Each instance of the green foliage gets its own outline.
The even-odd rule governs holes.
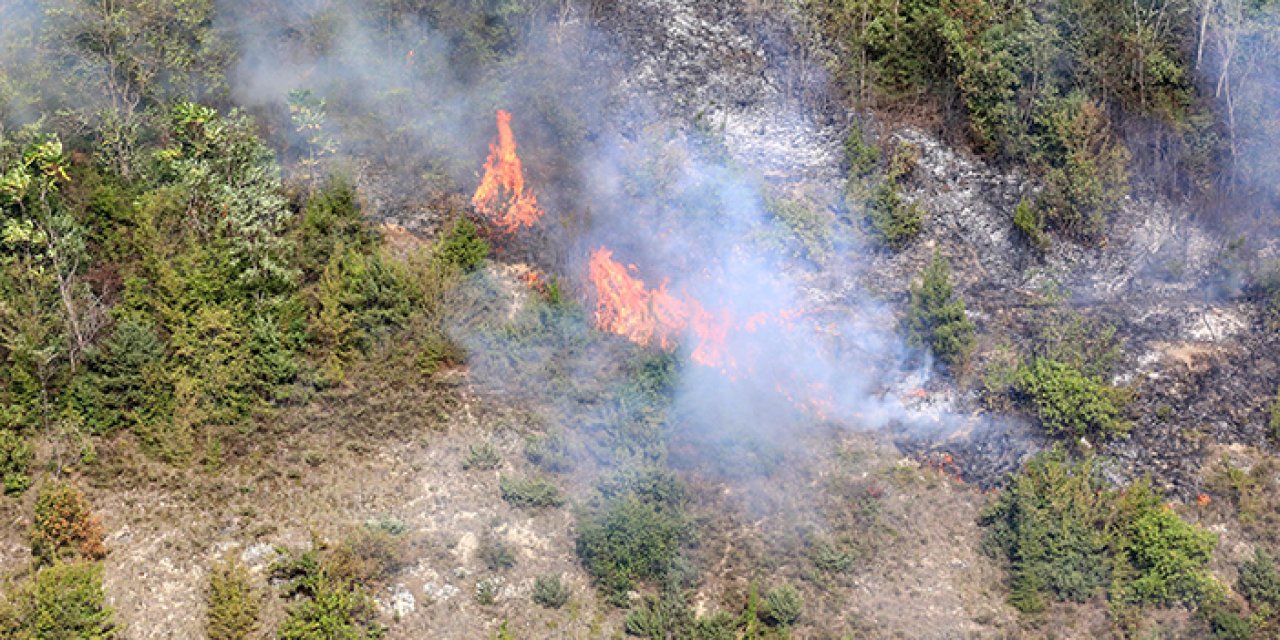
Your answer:
[[[1272,556],[1259,548],[1255,550],[1254,557],[1242,563],[1240,567],[1238,585],[1239,591],[1255,609],[1265,608],[1273,612],[1280,612],[1280,573]]]
[[[1042,116],[1042,124],[1048,133],[1042,143],[1045,149],[1038,154],[1039,161],[1044,167],[1045,190],[1039,202],[1046,221],[1054,227],[1074,236],[1085,239],[1098,239],[1105,230],[1107,213],[1115,209],[1127,190],[1129,153],[1125,148],[1112,141],[1110,129],[1102,109],[1079,93],[1072,93]]]
[[[469,218],[459,217],[447,226],[437,242],[434,255],[436,260],[442,264],[466,272],[473,271],[479,267],[490,252],[489,243],[479,236],[478,228]]]
[[[1050,242],[1049,238],[1044,229],[1044,222],[1041,212],[1026,200],[1021,200],[1015,209],[1013,220],[1015,228],[1037,249],[1044,251],[1048,249]]]
[[[214,564],[210,573],[207,597],[206,632],[209,640],[251,640],[258,631],[261,606],[261,598],[253,587],[247,568],[232,559]]]
[[[0,614],[0,631],[13,640],[111,640],[119,637],[119,630],[114,622],[114,612],[106,603],[102,580],[102,565],[96,562],[59,563],[38,570],[31,584],[20,586],[10,598],[12,611]]]
[[[145,429],[145,425],[167,419],[173,409],[174,393],[167,368],[168,356],[165,343],[156,332],[153,324],[143,317],[127,316],[119,320],[100,348],[90,353],[86,360],[87,371],[72,390],[70,400],[84,419],[89,430],[94,433],[107,433],[123,427]]]
[[[492,470],[498,468],[501,464],[501,458],[495,446],[490,441],[486,441],[478,445],[470,445],[467,458],[462,465],[465,470]]]
[[[576,547],[577,555],[600,588],[615,601],[632,588],[637,580],[661,580],[671,572],[683,542],[692,532],[692,524],[685,514],[685,497],[683,489],[673,477],[657,470],[630,475],[623,475],[600,485],[600,494],[579,517]]]
[[[363,220],[359,201],[354,186],[345,178],[333,177],[308,197],[298,224],[299,266],[307,280],[317,279],[329,263],[333,255],[342,253],[342,249],[349,249],[364,253],[372,252],[376,239]]]
[[[29,470],[34,458],[34,451],[28,442],[21,436],[10,430],[0,429],[0,478],[3,482],[3,490],[5,494],[19,494],[25,491],[30,484]]]
[[[1144,603],[1166,604],[1197,603],[1220,588],[1206,568],[1217,542],[1216,535],[1187,523],[1151,493],[1149,487],[1140,485],[1124,496],[1122,509],[1131,515],[1125,534],[1125,543],[1122,547],[1132,568],[1137,571],[1137,575],[1127,587],[1130,597]]]
[[[778,626],[791,626],[800,618],[803,607],[803,602],[799,593],[793,586],[785,584],[769,591],[765,596],[760,613],[761,619],[771,625]]]
[[[872,229],[882,243],[891,249],[898,250],[903,248],[920,233],[923,219],[922,211],[917,203],[905,201],[901,194],[901,188],[893,181],[885,180],[874,189],[871,200],[866,207],[866,219]]]
[[[845,160],[849,168],[850,179],[862,178],[871,174],[876,167],[880,159],[880,149],[867,141],[863,128],[859,123],[855,123],[851,128],[845,139],[843,147]]]
[[[504,476],[499,479],[502,498],[514,506],[527,509],[534,509],[552,507],[558,507],[564,504],[564,499],[555,484],[545,478],[536,477],[515,478]]]
[[[337,141],[326,130],[327,126],[326,100],[313,94],[310,90],[292,90],[288,95],[288,108],[295,133],[303,140],[304,156],[297,161],[308,182],[314,185],[318,179],[320,166],[325,157],[337,152]]]
[[[1110,437],[1127,432],[1129,425],[1124,416],[1124,409],[1129,396],[1124,390],[1113,387],[1098,375],[1090,375],[1067,363],[1042,357],[1037,357],[1017,371],[1016,389],[1030,402],[1043,426],[1051,436],[1073,436]]]
[[[80,557],[94,560],[101,559],[106,553],[104,541],[105,533],[100,520],[94,515],[86,498],[80,490],[68,484],[58,484],[43,488],[36,500],[31,539],[32,554],[43,564]]]
[[[975,325],[967,317],[963,300],[957,295],[950,280],[950,265],[936,250],[929,264],[924,271],[921,285],[911,287],[911,297],[907,323],[909,344],[918,348],[928,346],[940,360],[951,366],[962,366],[975,346]]]
[[[981,512],[979,524],[989,528],[985,542],[989,549],[1008,560],[1011,575],[1010,602],[1022,612],[1035,612],[1044,609],[1049,598],[1082,602],[1104,592],[1117,604],[1195,604],[1221,590],[1206,568],[1217,537],[1180,519],[1142,482],[1121,491],[1106,489],[1093,459],[1073,461],[1059,448],[1032,459],[1012,480],[1009,488]]]
[[[377,606],[362,586],[334,574],[321,557],[314,552],[307,552],[299,555],[287,555],[271,567],[272,578],[282,583],[282,595],[294,600],[287,610],[287,615],[277,632],[279,640],[376,640],[383,637],[384,630],[377,622]]]
[[[570,598],[571,592],[569,588],[563,581],[559,574],[538,576],[534,581],[532,595],[533,601],[543,607],[550,609],[558,609],[564,606]]]

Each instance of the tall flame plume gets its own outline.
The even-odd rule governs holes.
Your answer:
[[[472,199],[473,206],[495,226],[509,233],[513,233],[524,227],[532,227],[543,215],[534,194],[525,188],[522,162],[517,153],[517,144],[511,128],[511,114],[504,110],[498,110],[496,116],[498,136],[490,145],[490,153],[484,166],[484,175]]]

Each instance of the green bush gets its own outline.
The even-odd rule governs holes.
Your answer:
[[[26,490],[30,484],[29,470],[34,458],[34,451],[28,442],[21,436],[12,430],[0,429],[0,479],[3,483],[3,490],[5,494],[20,494]]]
[[[11,600],[15,606],[14,618],[9,624],[13,640],[111,640],[119,637],[120,631],[114,622],[114,611],[107,605],[102,582],[102,567],[100,563],[90,562],[59,563],[38,570],[31,585],[19,588]],[[4,631],[4,622],[0,621],[0,631]]]
[[[470,445],[467,457],[463,464],[464,470],[492,470],[498,468],[501,464],[501,458],[495,446],[491,442],[487,441],[477,445]]]
[[[1138,572],[1128,589],[1139,602],[1165,605],[1198,603],[1219,587],[1206,568],[1217,542],[1215,534],[1186,523],[1143,485],[1133,489],[1124,496],[1122,508],[1130,516],[1124,549],[1127,554],[1128,564]]]
[[[1103,592],[1118,604],[1197,604],[1220,588],[1208,572],[1207,565],[1216,540],[1213,535],[1180,519],[1142,481],[1122,491],[1107,489],[1092,459],[1072,461],[1060,447],[1033,458],[1020,473],[1012,478],[1009,487],[980,513],[979,523],[988,529],[984,543],[988,549],[1007,560],[1010,573],[1010,603],[1023,612],[1036,612],[1045,608],[1049,599],[1083,602]]]
[[[1280,612],[1280,573],[1277,569],[1275,561],[1269,554],[1260,549],[1256,549],[1254,557],[1240,565],[1238,589],[1254,608],[1266,607],[1275,612]]]
[[[1096,240],[1105,232],[1108,214],[1117,207],[1127,190],[1129,155],[1127,149],[1113,140],[1110,125],[1101,107],[1079,93],[1073,93],[1044,111],[1040,120],[1047,134],[1038,155],[1047,187],[1039,200],[1047,222],[1054,227],[1079,238]]]
[[[957,295],[950,280],[950,265],[936,250],[924,272],[921,284],[912,287],[907,323],[909,344],[918,348],[928,346],[940,360],[951,366],[960,366],[967,360],[975,345],[975,325],[967,317],[963,300]]]
[[[1019,368],[1016,378],[1016,390],[1029,401],[1045,430],[1053,436],[1071,436],[1110,437],[1126,433],[1130,425],[1124,418],[1124,411],[1129,395],[1126,391],[1110,386],[1101,376],[1088,375],[1072,365],[1038,356],[1029,364]]]
[[[624,630],[628,635],[655,640],[687,636],[694,617],[692,610],[683,594],[673,589],[664,589],[660,596],[646,598],[642,605],[628,613],[624,620]]]
[[[504,476],[499,479],[502,498],[513,506],[529,509],[534,509],[550,507],[558,507],[564,504],[564,500],[557,486],[545,478],[538,477],[516,478]]]
[[[473,271],[479,267],[488,255],[490,250],[490,244],[480,237],[476,225],[467,217],[457,217],[443,232],[435,247],[434,256],[438,262],[465,272]]]
[[[791,626],[800,618],[803,607],[803,602],[797,590],[792,585],[783,585],[769,591],[765,596],[760,613],[762,620],[771,625],[778,626]]]
[[[243,565],[232,559],[214,564],[210,573],[207,597],[206,632],[209,640],[250,640],[257,635],[262,601],[251,583],[249,573]]]
[[[1023,237],[1035,247],[1042,251],[1048,250],[1050,243],[1049,238],[1044,229],[1044,222],[1041,212],[1027,200],[1021,200],[1015,209],[1013,220],[1015,228],[1022,233]]]
[[[271,577],[281,584],[282,595],[293,600],[277,633],[278,640],[331,640],[335,638],[346,640],[376,640],[383,637],[384,631],[377,621],[377,606],[362,587],[335,575],[315,551],[298,554],[288,554],[271,567]]]
[[[158,334],[153,323],[141,316],[131,315],[119,320],[100,348],[90,354],[86,361],[88,372],[72,391],[73,401],[92,433],[107,433],[119,428],[131,428],[167,419],[173,409],[173,390],[166,343]]]
[[[317,279],[334,254],[345,250],[353,250],[366,254],[374,252],[375,238],[363,219],[355,189],[349,181],[335,176],[308,198],[298,222],[299,266],[308,280]]]
[[[897,184],[891,181],[885,180],[873,190],[871,200],[866,207],[866,221],[882,243],[890,249],[898,250],[903,248],[919,235],[922,228],[923,212],[917,203],[905,201]]]
[[[1250,640],[1255,637],[1255,625],[1251,619],[1236,612],[1223,608],[1218,608],[1209,615],[1209,625],[1213,640]]]
[[[851,126],[845,139],[843,147],[845,160],[849,168],[849,179],[858,179],[871,175],[880,159],[880,150],[875,145],[868,143],[862,126],[858,122]]]
[[[679,484],[667,474],[652,472],[616,478],[601,484],[600,495],[579,518],[576,546],[577,555],[600,588],[615,602],[634,586],[636,580],[661,580],[671,572],[685,538],[692,533],[692,525],[684,513],[686,499]]]
[[[539,576],[534,580],[532,598],[534,602],[548,609],[559,609],[567,603],[571,595],[570,589],[564,583],[559,574]]]

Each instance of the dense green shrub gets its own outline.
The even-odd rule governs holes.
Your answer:
[[[989,529],[984,544],[1009,562],[1011,604],[1025,612],[1041,611],[1049,598],[1082,602],[1104,592],[1118,604],[1196,604],[1221,589],[1206,569],[1216,538],[1210,533],[1185,522],[1164,505],[1144,481],[1121,491],[1107,489],[1092,459],[1072,462],[1061,448],[1033,458],[1020,473],[1012,478],[1009,488],[983,510],[978,522]]]
[[[3,490],[5,494],[18,494],[24,492],[30,484],[29,470],[34,458],[34,451],[28,442],[21,436],[13,431],[5,429],[0,429],[0,479],[3,483]]]
[[[950,280],[950,267],[945,258],[935,251],[919,285],[911,287],[911,296],[907,323],[909,344],[918,348],[927,346],[941,360],[951,366],[960,366],[967,360],[975,345],[975,325],[967,317],[963,300],[957,295]]]
[[[1110,127],[1101,108],[1081,94],[1073,93],[1044,113],[1042,124],[1047,132],[1040,155],[1046,187],[1040,201],[1046,221],[1052,226],[1080,238],[1098,239],[1105,230],[1108,214],[1117,207],[1128,187],[1128,151],[1111,139]]]
[[[923,215],[921,208],[914,202],[905,201],[901,193],[901,188],[894,182],[886,180],[873,190],[870,202],[866,206],[866,219],[872,230],[883,244],[893,250],[902,249],[920,233],[922,227]]]
[[[803,607],[803,601],[797,590],[792,585],[784,584],[766,593],[760,612],[761,619],[771,625],[778,626],[791,626],[800,618]]]
[[[849,169],[849,176],[851,180],[864,178],[872,173],[880,160],[880,151],[878,147],[868,142],[862,125],[855,122],[850,128],[843,145],[844,157]]]
[[[31,546],[33,555],[42,563],[51,563],[63,559],[81,557],[89,559],[100,559],[107,553],[104,541],[105,533],[100,520],[94,515],[86,498],[80,490],[68,484],[58,484],[43,488],[36,500],[33,527],[31,531]]]
[[[1240,565],[1238,586],[1240,592],[1254,608],[1268,607],[1272,612],[1280,612],[1280,573],[1277,569],[1275,561],[1269,554],[1260,549],[1255,549],[1255,556]]]
[[[1013,220],[1015,228],[1020,232],[1026,240],[1039,250],[1044,251],[1049,248],[1050,240],[1044,229],[1044,222],[1041,211],[1026,200],[1022,200],[1015,208]]]
[[[637,580],[657,580],[666,577],[672,569],[685,539],[692,531],[692,526],[684,512],[686,498],[680,484],[669,475],[654,471],[622,476],[602,483],[599,495],[579,517],[576,547],[578,556],[599,587],[615,601],[634,585]]]
[[[1049,434],[1056,436],[1074,436],[1109,437],[1125,433],[1130,428],[1124,417],[1124,410],[1129,394],[1123,390],[1113,387],[1099,376],[1086,374],[1073,365],[1037,356],[1032,362],[1019,368],[1016,378],[1016,389],[1029,401],[1041,423]]]
[[[72,402],[83,416],[90,432],[106,433],[119,428],[132,428],[167,419],[173,408],[173,386],[168,369],[168,355],[165,342],[157,333],[153,324],[144,317],[130,315],[119,320],[100,348],[90,353],[86,359],[87,372],[72,391]]]
[[[489,243],[480,237],[476,225],[467,217],[458,217],[443,230],[434,250],[435,259],[442,264],[467,272],[476,270],[488,255],[490,250]]]
[[[261,606],[261,598],[253,586],[247,569],[233,558],[213,565],[210,574],[207,595],[206,632],[209,640],[251,640],[258,631]]]
[[[102,565],[96,562],[82,562],[64,563],[59,562],[38,571],[29,585],[20,586],[10,598],[11,611],[0,613],[0,631],[13,640],[110,640],[120,637],[120,630],[114,622],[114,611],[107,605],[102,582]]]
[[[538,576],[533,583],[532,597],[533,601],[541,606],[551,609],[559,609],[567,603],[571,595],[569,587],[565,584],[559,574]]]
[[[509,503],[517,507],[531,509],[550,507],[558,507],[564,504],[564,499],[555,484],[545,478],[535,477],[516,478],[504,476],[499,479],[502,498]]]
[[[335,253],[351,250],[367,254],[373,252],[376,239],[363,220],[357,195],[355,189],[349,181],[335,176],[307,199],[298,223],[299,266],[308,280],[317,279]]]
[[[287,610],[287,615],[276,635],[281,640],[330,640],[337,637],[346,640],[374,640],[383,637],[384,630],[377,622],[377,607],[365,589],[350,581],[334,575],[319,555],[313,551],[300,554],[288,554],[271,567],[272,578],[280,582],[283,596],[293,601]]]

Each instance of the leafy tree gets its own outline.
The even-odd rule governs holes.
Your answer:
[[[951,366],[962,365],[973,350],[975,343],[975,326],[966,314],[963,300],[957,295],[950,280],[950,268],[948,262],[936,250],[923,275],[922,283],[912,287],[907,323],[909,344],[918,348],[927,346],[941,360]]]

